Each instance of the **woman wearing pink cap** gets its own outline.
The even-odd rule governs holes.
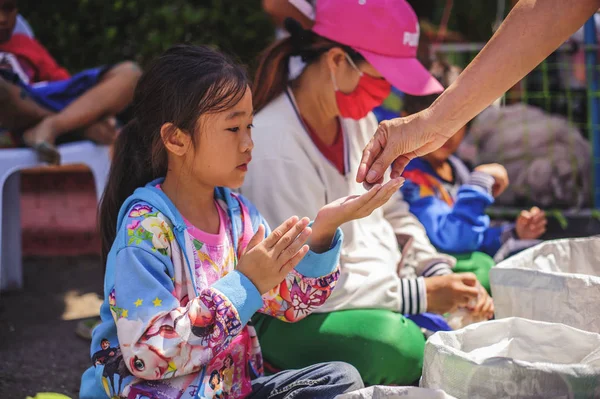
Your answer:
[[[418,22],[415,13],[404,0],[317,0],[314,28],[308,32],[289,19],[286,26],[291,36],[272,45],[262,56],[255,81],[254,94],[255,117],[253,162],[241,192],[262,208],[268,223],[277,223],[296,213],[316,217],[321,206],[337,198],[365,192],[363,186],[355,182],[362,151],[378,125],[371,110],[382,103],[393,85],[402,91],[417,95],[438,92],[443,88],[415,58],[419,36]],[[419,328],[403,314],[430,330],[448,328],[441,317],[427,316],[426,312],[440,314],[471,305],[471,311],[482,317],[490,317],[494,309],[488,295],[479,288],[475,277],[472,273],[453,274],[454,259],[437,252],[430,243],[423,228],[397,193],[384,209],[376,210],[358,223],[350,222],[341,226],[345,236],[340,261],[342,274],[332,295],[322,308],[324,313],[310,316],[293,326],[271,318],[255,319],[266,361],[276,368],[294,368],[330,359],[346,360],[357,368],[367,384],[410,384],[420,377],[425,339]],[[303,297],[303,292],[283,291],[274,295]],[[317,222],[313,226],[313,236],[323,229]]]

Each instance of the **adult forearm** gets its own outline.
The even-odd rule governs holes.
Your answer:
[[[573,34],[600,6],[600,0],[520,0],[510,13],[500,28],[479,54],[464,71],[454,84],[447,89],[430,108],[429,116],[434,119],[442,134],[448,135],[453,133],[469,121],[521,79]]]

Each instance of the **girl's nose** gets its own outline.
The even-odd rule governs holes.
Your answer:
[[[250,131],[248,131],[244,136],[242,140],[241,145],[242,152],[248,152],[252,150],[254,146],[253,140],[252,140]]]

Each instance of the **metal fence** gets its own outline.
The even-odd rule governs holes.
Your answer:
[[[536,106],[553,115],[560,115],[580,130],[582,136],[590,141],[592,148],[592,196],[587,203],[597,209],[600,208],[600,96],[599,85],[600,67],[598,63],[598,53],[600,48],[596,42],[595,24],[590,20],[585,26],[585,42],[579,45],[574,42],[565,43],[538,66],[501,99],[501,104],[520,102]],[[432,45],[430,51],[432,57],[443,56],[449,63],[463,67],[472,61],[485,44],[478,43]],[[498,154],[499,162],[503,154]]]
[[[579,220],[578,224],[587,223],[594,223],[595,227],[586,226],[578,235],[600,233],[600,68],[598,56],[600,52],[600,47],[597,42],[596,26],[592,17],[585,25],[583,31],[583,42],[568,41],[553,53],[499,100],[501,106],[508,104],[519,102],[535,106],[552,115],[558,115],[568,120],[571,125],[576,127],[590,143],[590,172],[586,175],[589,183],[589,193],[583,202],[584,206],[577,206],[566,209],[562,207],[547,209],[547,212],[561,229],[565,230],[572,219]],[[430,51],[432,58],[441,55],[451,64],[464,67],[470,63],[483,47],[484,43],[432,44]],[[511,219],[521,209],[517,203],[514,207],[508,206],[492,208],[489,213],[495,217]],[[502,163],[503,153],[497,153],[497,162]],[[547,156],[552,159],[553,153]]]

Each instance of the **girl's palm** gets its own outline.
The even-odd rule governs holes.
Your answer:
[[[404,182],[404,178],[397,178],[391,180],[384,185],[377,184],[364,194],[360,195],[354,195],[340,198],[324,206],[319,212],[317,217],[329,225],[339,226],[342,224],[352,220],[363,218],[370,215],[374,210],[384,205],[401,186]]]

